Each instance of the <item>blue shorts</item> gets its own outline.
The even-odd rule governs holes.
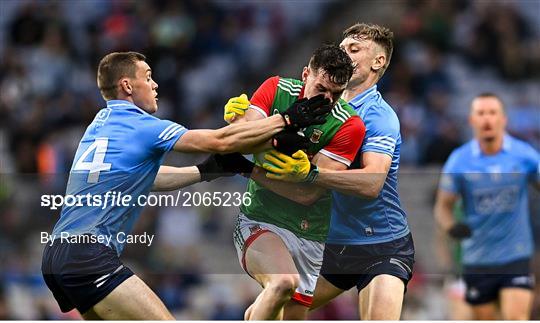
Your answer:
[[[326,244],[324,252],[323,264],[320,272],[322,276],[332,284],[340,289],[347,290],[355,286],[360,291],[369,284],[374,277],[383,274],[387,274],[400,278],[404,283],[406,287],[412,276],[414,261],[414,244],[410,233],[404,237],[389,242],[376,244],[364,245],[346,245]]]
[[[506,288],[521,288],[533,290],[534,286],[534,278],[531,273],[530,262],[528,258],[511,262],[507,264],[492,266],[475,266],[465,265],[463,268],[463,277],[467,287],[466,294],[466,301],[472,305],[478,305],[495,301],[498,299],[500,290]]]
[[[69,243],[56,239],[52,246],[46,245],[42,260],[42,273],[45,281],[59,305],[62,312],[67,312],[75,308],[82,314],[86,312],[110,293],[120,284],[133,275],[133,272],[122,264],[116,252],[111,248],[99,243]]]

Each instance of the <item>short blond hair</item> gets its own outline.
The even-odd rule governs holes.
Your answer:
[[[343,39],[350,37],[352,38],[365,39],[370,40],[382,47],[385,53],[386,57],[386,63],[379,71],[379,78],[382,76],[388,67],[393,53],[393,39],[394,35],[392,31],[385,27],[374,24],[357,23],[347,28],[343,33]]]

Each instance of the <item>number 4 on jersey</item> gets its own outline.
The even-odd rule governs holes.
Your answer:
[[[87,183],[97,183],[99,179],[100,171],[109,171],[111,167],[111,163],[104,163],[104,160],[107,149],[108,143],[108,138],[97,138],[86,150],[81,156],[76,163],[73,168],[74,171],[89,171]],[[84,160],[94,151],[93,159],[89,162]]]

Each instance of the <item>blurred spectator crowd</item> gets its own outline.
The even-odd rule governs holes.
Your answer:
[[[354,0],[302,1],[208,1],[204,0],[134,1],[44,1],[2,0],[0,4],[0,319],[50,319],[77,318],[76,313],[60,314],[39,273],[42,247],[38,232],[51,230],[59,212],[39,207],[39,195],[46,193],[63,194],[74,151],[84,130],[104,103],[95,84],[97,63],[109,51],[135,50],[146,54],[159,88],[159,116],[174,120],[190,128],[214,128],[222,126],[222,108],[227,99],[243,92],[251,93],[269,75],[297,76],[298,72],[275,70],[281,60],[295,54],[295,45],[311,34],[323,33],[331,6],[357,6]],[[441,165],[451,151],[470,137],[466,121],[469,101],[478,92],[491,91],[501,95],[507,105],[510,132],[540,149],[540,41],[539,1],[474,1],[393,1],[404,14],[385,24],[395,32],[395,48],[390,68],[379,84],[379,90],[400,116],[403,141],[401,164],[420,168],[430,164]],[[247,283],[234,258],[231,236],[236,209],[230,208],[146,208],[135,231],[156,233],[159,241],[154,247],[127,247],[125,261],[150,284],[178,318],[213,319],[242,319],[244,310],[258,292],[257,285]],[[196,186],[196,190],[243,191],[245,182],[228,179]],[[345,302],[333,306],[317,318],[356,318],[356,312]],[[175,165],[192,164],[202,156],[174,155],[167,160]],[[414,232],[416,242],[432,232]],[[351,21],[339,27],[344,28],[357,21]],[[425,310],[426,316],[438,312]],[[221,268],[221,259],[228,264]]]
[[[501,96],[506,105],[509,118],[509,132],[540,149],[540,84],[536,81],[540,74],[540,20],[537,15],[530,16],[531,12],[540,12],[539,1],[453,1],[431,0],[427,1],[406,1],[403,15],[393,29],[396,35],[395,53],[388,72],[381,82],[382,93],[397,112],[400,118],[403,142],[402,151],[402,164],[413,165],[442,164],[452,150],[470,138],[467,120],[469,104],[473,96],[486,91],[493,92]]]

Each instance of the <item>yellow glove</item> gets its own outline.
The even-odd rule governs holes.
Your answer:
[[[266,177],[272,179],[294,182],[313,182],[316,178],[318,174],[318,170],[315,165],[311,164],[306,153],[301,150],[299,150],[291,156],[282,153],[275,150],[270,150],[264,156],[266,162],[262,166],[267,172]]]
[[[242,94],[241,96],[237,97],[230,98],[225,106],[224,111],[224,119],[227,123],[231,123],[239,116],[243,116],[250,105],[250,102],[246,94]]]

